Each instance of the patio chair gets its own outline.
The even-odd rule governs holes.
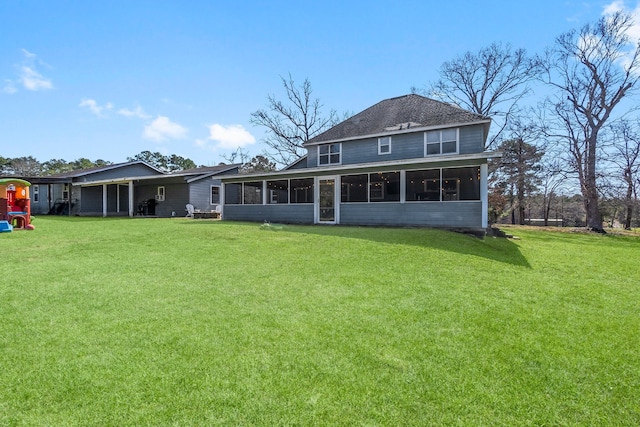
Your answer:
[[[186,208],[187,213],[186,217],[189,218],[194,218],[194,214],[195,210],[194,206],[191,204],[187,204],[185,210]]]

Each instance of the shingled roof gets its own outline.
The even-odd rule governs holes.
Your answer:
[[[449,104],[414,94],[410,94],[384,100],[370,107],[309,140],[306,144],[310,145],[324,142],[351,139],[359,137],[388,133],[405,129],[430,127],[435,126],[453,124],[475,123],[489,120],[489,118],[460,108]]]

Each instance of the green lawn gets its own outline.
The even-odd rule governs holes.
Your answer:
[[[512,230],[521,240],[482,239],[438,230],[291,226],[265,228],[257,224],[171,219],[120,219],[37,217],[34,230],[0,234],[3,274],[0,284],[0,426],[202,426],[206,425],[309,426],[416,426],[439,425],[480,426],[640,426],[640,237]]]

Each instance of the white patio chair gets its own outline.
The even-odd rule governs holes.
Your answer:
[[[185,210],[186,208],[187,213],[186,217],[189,218],[194,218],[194,214],[195,210],[194,206],[191,204],[187,204]]]

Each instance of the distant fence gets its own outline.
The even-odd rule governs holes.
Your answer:
[[[534,226],[545,226],[545,219],[532,218],[531,219],[527,219],[525,222],[529,225]],[[553,219],[549,218],[547,221],[547,226],[551,226],[562,227],[564,224],[563,219]]]

